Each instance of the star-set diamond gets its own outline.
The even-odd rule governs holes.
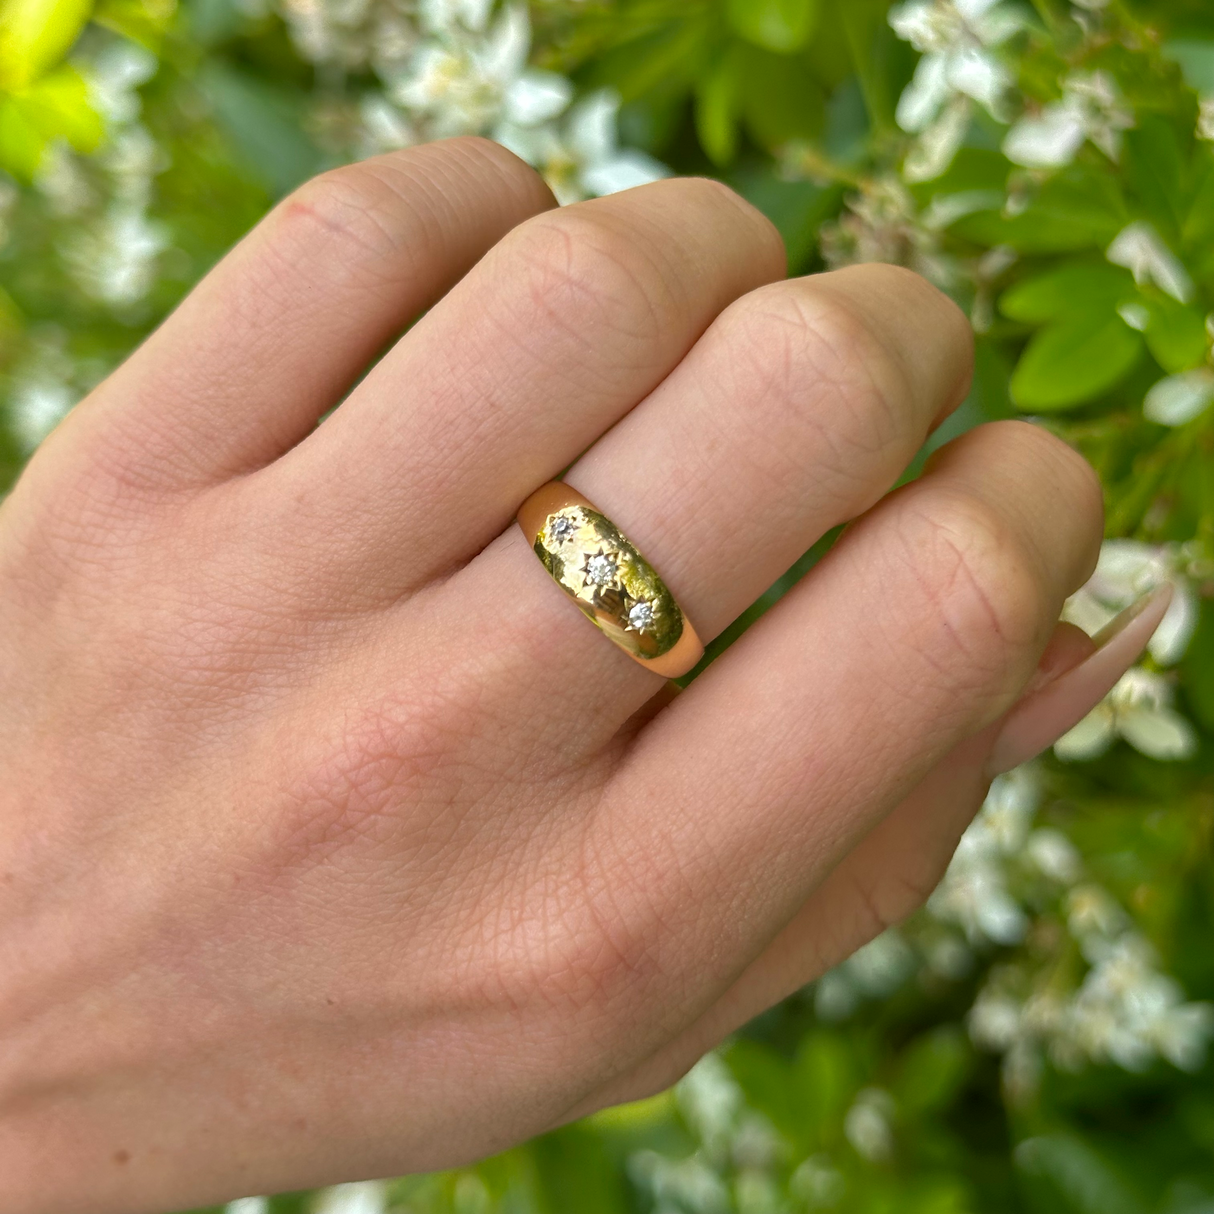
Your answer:
[[[654,620],[656,613],[654,605],[650,602],[644,601],[639,601],[633,604],[628,614],[629,627],[639,632],[643,631],[651,626]]]
[[[589,555],[582,571],[587,583],[600,587],[609,585],[615,581],[617,575],[618,559],[615,553],[605,553],[601,551],[596,554]]]
[[[578,529],[578,525],[573,519],[562,515],[553,519],[548,528],[548,537],[553,544],[560,545],[571,539]]]

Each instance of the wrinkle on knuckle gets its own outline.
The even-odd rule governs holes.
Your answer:
[[[301,252],[315,263],[332,261],[352,282],[365,281],[371,286],[401,280],[416,259],[408,254],[410,247],[425,248],[441,241],[440,225],[425,207],[411,204],[407,190],[393,183],[389,174],[364,165],[352,165],[326,172],[302,185],[279,206],[273,218],[268,245],[286,266],[296,262]],[[330,247],[340,256],[326,259],[322,251]],[[409,264],[401,266],[402,256]]]
[[[596,817],[590,809],[555,890],[543,954],[541,989],[545,1001],[604,1026],[627,1024],[629,1013],[662,974],[662,963],[655,945],[658,918],[652,895],[655,888],[668,889],[672,874],[666,873],[666,885],[657,885],[660,866],[653,856],[630,852],[627,859],[599,845],[595,831],[585,826]]]
[[[732,392],[750,405],[744,415],[766,459],[778,468],[783,462],[789,475],[803,476],[807,460],[843,489],[852,512],[867,507],[886,486],[885,466],[907,446],[907,383],[903,369],[857,313],[846,305],[838,307],[796,283],[763,288],[728,310],[721,320],[723,343],[730,353]]]
[[[654,350],[680,307],[678,276],[648,241],[632,239],[609,224],[586,214],[564,212],[541,216],[520,227],[507,241],[510,264],[522,266],[528,308],[544,325],[573,336],[588,349],[600,346],[604,332],[636,344],[633,355]]]
[[[285,808],[274,845],[283,855],[307,866],[355,844],[402,844],[405,837],[430,830],[461,797],[469,773],[463,761],[463,740],[468,730],[461,709],[441,695],[426,695],[419,692],[354,706],[337,715],[322,738],[310,738],[306,757],[291,747],[292,765],[284,781],[281,803]]]
[[[1043,589],[1034,555],[1028,551],[1019,532],[996,507],[969,493],[938,493],[905,513],[901,539],[902,551],[920,592],[935,617],[939,666],[970,671],[984,681],[1007,670],[1043,640],[1046,626]]]

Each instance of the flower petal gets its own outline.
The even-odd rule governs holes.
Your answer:
[[[504,100],[504,121],[525,126],[537,125],[560,114],[567,107],[572,96],[572,85],[568,79],[555,73],[532,70],[522,73],[507,89]]]
[[[1160,760],[1181,760],[1190,757],[1196,751],[1197,741],[1195,731],[1188,721],[1169,707],[1127,707],[1118,716],[1117,726],[1121,734],[1141,753]]]
[[[900,96],[896,112],[896,121],[901,128],[909,132],[918,132],[928,127],[952,92],[948,80],[948,56],[936,53],[926,53],[919,61],[912,79]]]
[[[1166,426],[1181,426],[1202,413],[1214,400],[1214,370],[1202,367],[1167,377],[1157,382],[1148,392],[1144,400],[1143,413],[1150,420]]]
[[[1196,628],[1199,616],[1199,605],[1193,588],[1186,579],[1178,577],[1173,580],[1173,598],[1160,624],[1148,645],[1151,656],[1161,665],[1171,665],[1180,661]]]
[[[659,161],[637,150],[625,149],[609,159],[587,166],[582,172],[582,182],[590,193],[601,196],[649,183],[671,175],[668,168]]]
[[[1059,167],[1070,163],[1084,142],[1085,132],[1083,117],[1078,107],[1064,102],[1057,102],[1045,107],[1039,115],[1022,117],[1013,127],[1004,139],[1002,150],[1010,161],[1028,167]]]
[[[1108,749],[1115,735],[1112,712],[1107,703],[1101,703],[1054,744],[1055,756],[1064,761],[1081,761],[1096,757]]]
[[[1138,283],[1151,282],[1181,302],[1187,302],[1192,295],[1193,285],[1183,266],[1149,223],[1139,221],[1129,225],[1120,232],[1107,249],[1106,256],[1111,263],[1124,266],[1130,269]]]

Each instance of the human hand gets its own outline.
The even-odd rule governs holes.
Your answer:
[[[784,250],[769,223],[719,184],[677,179],[557,211],[539,177],[494,144],[457,139],[328,173],[287,199],[45,443],[0,511],[0,722],[0,1207],[8,1214],[136,1214],[348,1179],[446,1167],[484,1155],[593,1109],[661,1089],[722,1037],[908,913],[931,890],[995,768],[1029,756],[1084,713],[1130,661],[1153,606],[1113,644],[1013,710],[1027,689],[1087,658],[1092,644],[1056,623],[1062,601],[1090,572],[1100,539],[1100,487],[1079,456],[1041,430],[1017,422],[984,426],[943,447],[917,482],[887,493],[931,430],[966,394],[969,329],[954,305],[910,272],[877,265],[783,283]],[[830,527],[862,515],[809,576],[677,698],[586,623],[553,585],[511,518],[528,493],[572,463],[568,476],[654,563],[705,640],[718,634]],[[320,426],[315,425],[403,325],[434,304]]]

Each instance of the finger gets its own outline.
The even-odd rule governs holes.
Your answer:
[[[570,1119],[605,1105],[639,1098],[668,1086],[706,1051],[762,1011],[808,984],[924,904],[943,876],[962,834],[987,795],[991,772],[1005,769],[995,756],[1007,753],[1007,738],[1018,744],[1030,739],[1023,758],[1048,745],[1099,702],[1115,680],[1138,659],[1168,607],[1168,587],[1160,587],[1144,596],[1093,638],[1066,622],[1058,624],[1018,702],[1002,719],[959,745],[842,859],[775,938],[706,1011],[671,1042],[588,1098],[570,1113]]]
[[[896,493],[858,522],[815,571],[642,732],[587,832],[590,898],[609,900],[618,961],[610,978],[627,997],[662,1003],[709,1006],[779,931],[848,851],[953,748],[998,720],[1028,681],[1065,598],[1093,568],[1100,537],[1100,490],[1086,463],[1044,432],[1020,423],[1000,423],[975,430],[937,453],[922,479]]]
[[[71,428],[98,460],[115,464],[149,484],[209,481],[251,470],[274,459],[310,431],[322,413],[333,406],[384,343],[446,290],[494,243],[519,222],[555,204],[540,176],[510,152],[485,139],[461,138],[396,152],[339,169],[311,180],[277,206],[199,285],[151,338],[71,418]]]
[[[571,1120],[608,1105],[639,1099],[667,1088],[706,1052],[759,1013],[805,986],[921,905],[942,877],[961,835],[983,802],[988,787],[982,768],[998,727],[994,725],[957,747],[839,863],[760,953],[700,1015],[659,1048],[593,1093],[568,1114]]]
[[[653,563],[702,637],[712,638],[787,570],[824,532],[870,507],[897,480],[931,428],[963,395],[969,376],[971,344],[969,325],[953,304],[918,276],[894,267],[866,266],[763,287],[728,307],[664,383],[589,450],[565,478],[594,502]],[[603,744],[654,690],[658,680],[615,649],[551,585],[520,531],[513,529],[450,582],[446,612],[462,611],[471,634],[518,639],[499,651],[519,664],[515,685],[532,687],[534,699],[573,743],[592,749]]]
[[[588,451],[563,478],[601,508],[660,570],[702,636],[713,638],[830,529],[870,508],[896,482],[934,425],[959,404],[969,386],[973,335],[960,309],[922,278],[896,266],[866,265],[771,285],[738,301],[722,315],[665,383]]]
[[[270,512],[278,501],[291,506],[269,524],[297,538],[316,535],[325,552],[304,552],[305,576],[315,579],[319,556],[347,593],[392,598],[473,556],[508,525],[521,499],[557,473],[666,377],[710,322],[732,299],[784,273],[783,245],[769,222],[725,187],[704,180],[668,180],[539,216],[512,232],[374,368],[350,398],[318,432],[268,471],[254,490]]]

